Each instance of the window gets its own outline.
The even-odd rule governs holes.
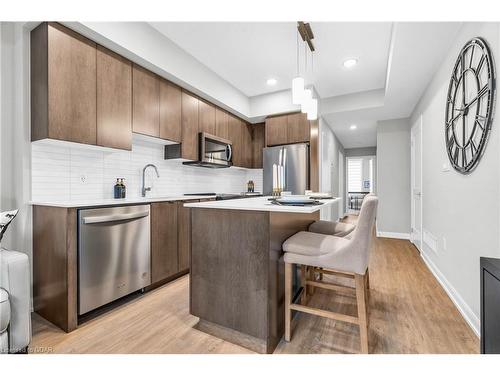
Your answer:
[[[349,158],[347,161],[348,188],[348,192],[362,192],[362,165],[363,159],[355,159]]]

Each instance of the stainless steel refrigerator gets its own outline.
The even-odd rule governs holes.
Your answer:
[[[284,179],[285,185],[283,191],[289,191],[295,195],[303,195],[309,187],[309,144],[304,143],[281,146],[267,147],[263,150],[263,190],[264,195],[271,195],[273,186],[273,164],[284,166]]]

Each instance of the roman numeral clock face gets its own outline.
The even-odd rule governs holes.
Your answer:
[[[446,109],[445,138],[448,156],[454,169],[464,174],[470,173],[477,165],[484,151],[491,127],[495,88],[495,78],[493,60],[489,49],[485,41],[480,38],[473,38],[462,49],[455,64],[449,86]]]

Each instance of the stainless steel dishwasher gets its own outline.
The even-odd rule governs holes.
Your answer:
[[[79,232],[78,249],[78,314],[83,314],[133,292],[143,288],[151,283],[150,262],[150,205],[136,205],[106,208],[84,209],[78,211]]]

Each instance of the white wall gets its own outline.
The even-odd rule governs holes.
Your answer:
[[[128,197],[132,198],[141,196],[142,180],[142,168],[147,164],[152,163],[158,167],[160,178],[156,177],[153,168],[146,171],[146,186],[152,186],[149,196],[164,196],[181,195],[185,193],[240,193],[246,190],[246,183],[251,178],[256,184],[256,191],[262,191],[262,170],[249,170],[241,168],[210,169],[183,165],[181,160],[163,160],[164,150],[162,145],[133,139],[132,151],[109,150],[95,147],[86,147],[65,142],[32,142],[32,201],[74,201],[108,199],[113,198],[113,188],[117,178],[124,178]]]
[[[29,53],[26,42],[29,35],[21,23],[5,23],[1,24],[1,46],[2,50],[1,69],[1,92],[2,104],[0,137],[1,167],[0,181],[1,187],[0,211],[18,208],[20,212],[9,228],[2,243],[2,247],[19,250],[31,254],[31,210],[27,203],[29,201],[31,181],[30,170],[31,159],[30,150],[29,112],[25,110],[29,105],[28,97],[29,87],[28,81],[29,73]]]
[[[322,118],[319,118],[319,124],[320,140],[319,145],[320,159],[320,192],[330,192],[335,196],[339,196],[340,186],[340,181],[339,152],[344,153],[344,148],[330,128]],[[320,212],[322,220],[331,220],[335,221],[339,219],[339,205],[344,205],[344,198],[343,201],[331,206],[327,209],[322,209]],[[345,182],[345,175],[343,179]]]
[[[382,236],[390,234],[409,238],[411,222],[410,217],[411,206],[410,195],[411,186],[410,175],[410,124],[409,119],[399,119],[395,120],[380,121],[377,124],[377,192],[379,199],[377,219],[377,230]]]
[[[481,36],[488,42],[496,62],[497,78],[500,71],[499,23],[472,23],[463,27],[449,53],[416,107],[411,117],[413,124],[421,114],[423,119],[423,229],[431,233],[439,241],[435,252],[424,242],[422,255],[475,331],[479,333],[480,291],[479,258],[483,256],[500,257],[499,221],[500,209],[499,191],[500,177],[499,126],[498,113],[493,123],[490,137],[483,157],[477,168],[469,175],[463,175],[454,171],[442,172],[442,165],[447,159],[444,137],[445,107],[447,90],[454,63],[461,48],[472,37]]]

